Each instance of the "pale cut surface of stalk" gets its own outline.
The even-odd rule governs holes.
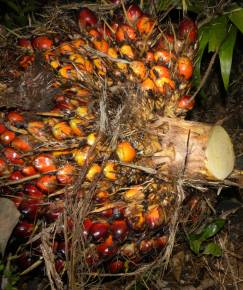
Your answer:
[[[159,173],[171,179],[178,177],[189,179],[223,180],[230,175],[234,168],[235,158],[233,146],[230,137],[223,127],[216,125],[211,125],[203,123],[161,117],[152,125],[152,129],[149,133],[150,146],[150,152],[146,152],[146,148],[149,148],[145,143],[143,146],[146,155],[152,155],[152,167],[156,166]]]

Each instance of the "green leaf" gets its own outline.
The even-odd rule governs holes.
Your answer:
[[[194,70],[194,81],[196,86],[199,86],[201,79],[201,63],[204,51],[209,41],[209,33],[210,29],[208,25],[205,25],[200,28],[198,33],[199,37],[199,47],[196,59],[196,62]]]
[[[220,61],[221,73],[223,79],[225,90],[229,89],[228,88],[229,81],[231,69],[233,54],[233,52],[235,44],[236,39],[237,31],[236,27],[232,25],[229,32],[227,37],[224,42],[219,51],[219,57]]]
[[[224,40],[226,36],[227,30],[227,17],[225,16],[220,16],[213,20],[210,24],[209,41],[208,52],[215,52],[220,46]]]
[[[241,32],[242,34],[243,32],[243,8],[240,8],[236,11],[232,12],[229,16],[229,18],[234,24]]]
[[[198,255],[200,251],[201,245],[201,241],[199,240],[190,240],[189,242],[190,248],[194,253]]]
[[[210,224],[206,226],[203,230],[200,235],[200,240],[201,242],[205,241],[210,238],[217,234],[223,227],[225,223],[225,220],[221,219],[216,219]]]
[[[205,248],[202,254],[216,256],[214,257],[218,257],[222,256],[222,251],[221,247],[217,244],[212,242],[213,243],[209,243]]]

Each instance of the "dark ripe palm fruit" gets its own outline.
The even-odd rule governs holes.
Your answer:
[[[123,261],[119,260],[115,260],[115,261],[108,262],[107,266],[107,270],[111,273],[113,274],[117,273],[122,272],[125,270],[125,265]]]
[[[106,238],[108,231],[110,227],[108,223],[104,221],[97,221],[99,222],[94,222],[90,229],[90,233],[93,239],[98,242],[99,241],[104,240]]]
[[[19,39],[18,40],[17,45],[21,47],[22,48],[30,50],[34,49],[33,48],[31,42],[31,41],[25,38],[21,38]]]
[[[128,228],[127,224],[125,220],[115,220],[111,225],[111,229],[112,235],[114,238],[116,240],[120,242],[124,241],[126,238],[128,234]]]
[[[62,214],[63,212],[63,208],[61,207],[59,208],[49,208],[45,213],[45,218],[48,223],[52,223],[56,221]]]
[[[18,257],[17,262],[19,266],[22,270],[29,268],[34,262],[34,260],[33,255],[28,251],[24,251],[26,252],[20,253],[22,254]]]
[[[135,29],[127,24],[122,24],[120,25],[119,25],[116,31],[116,39],[119,43],[120,42],[127,40],[135,40],[137,37]]]
[[[15,111],[10,111],[7,115],[6,117],[9,122],[17,124],[15,123],[22,123],[24,120],[24,118],[22,114]]]
[[[17,237],[24,238],[28,238],[31,234],[34,228],[34,225],[33,224],[28,222],[24,220],[23,220],[19,222],[15,228],[14,233],[15,236]]]
[[[13,164],[19,165],[23,165],[25,160],[21,159],[20,155],[17,151],[10,147],[5,147],[7,148],[4,148],[3,152],[5,157],[7,161]]]
[[[197,27],[195,23],[195,22],[188,18],[186,18],[182,20],[179,25],[178,34],[180,39],[186,40],[190,43],[194,43],[196,41],[197,37]]]
[[[39,37],[35,37],[32,41],[32,46],[36,49],[40,50],[44,50],[51,49],[53,45],[53,41],[49,38],[46,36],[37,36]]]
[[[33,149],[28,139],[25,135],[23,135],[15,137],[11,144],[12,147],[16,149],[21,151],[28,152],[32,150]]]
[[[124,141],[120,143],[117,145],[116,151],[116,155],[117,154],[120,161],[125,162],[130,162],[134,160],[136,156],[136,151],[130,143],[126,141]]]
[[[37,187],[41,189],[42,191],[47,193],[51,193],[55,191],[57,187],[57,181],[56,176],[52,175],[44,175],[46,176],[41,176],[37,181]]]
[[[193,109],[193,108],[195,104],[195,99],[192,99],[191,101],[191,96],[185,95],[181,97],[178,101],[178,106],[180,109],[189,110]]]
[[[33,162],[33,164],[38,171],[42,173],[46,173],[49,172],[54,171],[56,170],[56,166],[51,155],[43,154],[41,154],[35,158]]]
[[[139,250],[142,255],[145,255],[149,253],[153,250],[153,244],[152,240],[142,240],[139,245]]]
[[[149,17],[144,15],[140,16],[142,17],[139,17],[136,25],[139,32],[143,35],[143,34],[147,35],[151,33],[152,33],[152,31],[155,25],[155,21]]]
[[[30,184],[26,184],[24,188],[25,191],[31,199],[42,199],[45,197],[45,193],[44,195],[35,185]]]
[[[14,205],[18,208],[24,199],[24,193],[22,192],[17,192],[14,197],[11,198],[11,200],[16,204]]]
[[[150,229],[154,229],[160,226],[164,223],[166,218],[165,215],[164,210],[158,205],[153,205],[149,206],[145,216],[146,223]]]
[[[79,24],[81,27],[94,26],[97,22],[98,21],[96,16],[89,8],[85,7],[84,7],[80,10],[78,18]]]
[[[112,210],[112,215],[113,219],[120,219],[124,218],[125,210],[125,208],[123,207],[116,206],[118,207],[114,207]]]
[[[114,241],[112,235],[109,235],[104,242],[100,244],[96,247],[97,251],[102,258],[106,258],[111,257],[115,255],[117,251],[117,247]]]
[[[192,76],[193,72],[193,66],[191,61],[190,58],[189,58],[185,56],[181,56],[183,57],[179,57],[177,63],[178,70],[178,74],[184,78],[185,80],[189,80]]]
[[[126,11],[128,20],[133,24],[136,23],[136,22],[140,16],[141,17],[143,14],[143,13],[139,6],[135,4],[131,4],[127,9]]]
[[[153,247],[158,250],[160,250],[164,248],[168,240],[168,236],[164,235],[163,236],[155,237],[153,240]]]
[[[7,130],[3,132],[0,136],[0,140],[3,145],[7,145],[11,143],[14,139],[15,137],[15,133],[13,131]]]
[[[58,257],[55,261],[55,268],[57,272],[57,273],[61,273],[64,269],[65,267],[65,263],[63,259],[59,258]]]
[[[24,218],[31,222],[34,222],[36,220],[38,213],[40,209],[39,202],[41,201],[37,200],[32,200],[28,199],[30,200],[23,200],[19,207],[19,209],[21,213]]]
[[[0,133],[1,135],[4,131],[8,130],[7,129],[4,124],[0,122]]]
[[[28,166],[24,166],[22,169],[22,171],[23,175],[27,176],[31,176],[37,174],[37,172],[34,166],[30,165],[26,165]]]
[[[87,239],[88,236],[90,232],[90,228],[92,227],[93,223],[93,221],[89,218],[85,218],[83,222],[83,228],[82,233],[84,238]]]
[[[4,175],[5,170],[6,172],[7,166],[7,165],[5,161],[1,158],[0,159],[0,177],[3,173]]]
[[[13,180],[19,180],[23,178],[24,177],[21,172],[22,171],[13,171],[10,176],[10,179]]]
[[[33,55],[26,55],[22,56],[19,60],[19,66],[24,69],[26,69],[34,62],[35,58],[35,56]]]
[[[62,184],[69,184],[73,182],[74,178],[75,171],[75,167],[72,165],[68,163],[67,163],[57,171],[57,177],[58,181]]]

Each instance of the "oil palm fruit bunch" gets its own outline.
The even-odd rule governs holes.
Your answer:
[[[13,243],[19,256],[20,264],[27,268],[38,260],[42,262],[43,247],[41,243],[42,228],[47,228],[52,236],[50,244],[56,271],[62,274],[66,269],[65,261],[71,260],[77,271],[86,265],[96,271],[114,273],[132,271],[147,262],[152,261],[164,250],[169,239],[171,219],[175,209],[177,195],[175,179],[179,172],[178,165],[184,152],[188,152],[188,133],[192,138],[192,143],[197,144],[196,157],[187,158],[188,167],[183,172],[189,176],[222,179],[232,171],[233,161],[229,138],[220,126],[212,129],[210,125],[191,124],[179,119],[167,118],[180,116],[182,120],[187,111],[193,108],[194,101],[188,96],[191,86],[194,58],[197,46],[197,28],[194,22],[186,18],[176,25],[160,24],[157,19],[146,14],[134,3],[124,9],[118,8],[112,16],[100,19],[87,7],[82,7],[78,15],[79,35],[69,39],[55,41],[46,36],[34,36],[32,40],[22,39],[17,43],[25,51],[19,63],[24,70],[33,63],[36,53],[40,53],[56,73],[57,79],[52,85],[59,90],[53,99],[54,105],[50,111],[32,114],[16,110],[1,112],[0,134],[1,150],[0,160],[1,194],[12,199],[21,213],[21,218],[13,233]],[[216,160],[211,149],[204,153],[210,135],[213,144],[216,138],[221,138],[220,155],[226,146],[230,152],[222,172],[204,159]],[[160,138],[168,133],[163,145]],[[165,174],[166,178],[161,178],[160,170]],[[203,138],[198,138],[199,128]],[[158,117],[157,123],[152,122]]]

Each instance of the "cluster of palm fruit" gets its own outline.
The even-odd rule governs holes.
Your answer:
[[[102,84],[106,84],[108,95],[116,101],[122,103],[119,96],[121,87],[131,88],[128,94],[137,92],[137,118],[146,121],[151,118],[158,112],[167,116],[172,116],[185,112],[194,106],[188,95],[191,86],[190,81],[193,71],[193,59],[196,48],[197,29],[195,23],[189,19],[182,20],[178,27],[167,25],[166,29],[160,27],[156,20],[142,12],[138,5],[132,4],[124,10],[119,8],[112,20],[101,20],[88,8],[82,8],[79,14],[80,37],[66,41],[54,41],[48,36],[37,36],[31,40],[19,38],[18,45],[24,49],[25,53],[20,59],[19,65],[25,69],[33,63],[36,51],[43,54],[44,58],[57,73],[58,79],[53,85],[61,90],[54,98],[55,105],[51,111],[37,113],[35,117],[28,113],[13,110],[1,113],[0,132],[1,153],[0,158],[1,194],[8,197],[14,202],[21,213],[21,218],[13,233],[19,247],[17,251],[20,256],[21,265],[27,268],[41,256],[40,244],[36,241],[30,246],[25,244],[28,239],[34,237],[43,227],[53,223],[63,215],[66,199],[74,199],[76,206],[81,201],[90,203],[89,213],[80,222],[80,237],[84,242],[84,252],[85,262],[91,267],[113,273],[129,271],[137,267],[146,261],[153,260],[164,248],[168,240],[170,219],[174,209],[175,192],[173,184],[162,182],[136,165],[142,157],[138,140],[133,140],[133,135],[118,137],[117,144],[114,149],[109,145],[112,138],[99,131],[98,124],[101,114],[97,106],[102,89]],[[55,263],[58,272],[65,271],[65,251],[69,249],[65,244],[62,229],[53,240],[52,248],[56,258]],[[71,241],[73,225],[72,214],[69,212],[68,227]],[[128,125],[129,130],[140,126],[139,122],[133,122]],[[92,187],[91,200],[85,200]]]

